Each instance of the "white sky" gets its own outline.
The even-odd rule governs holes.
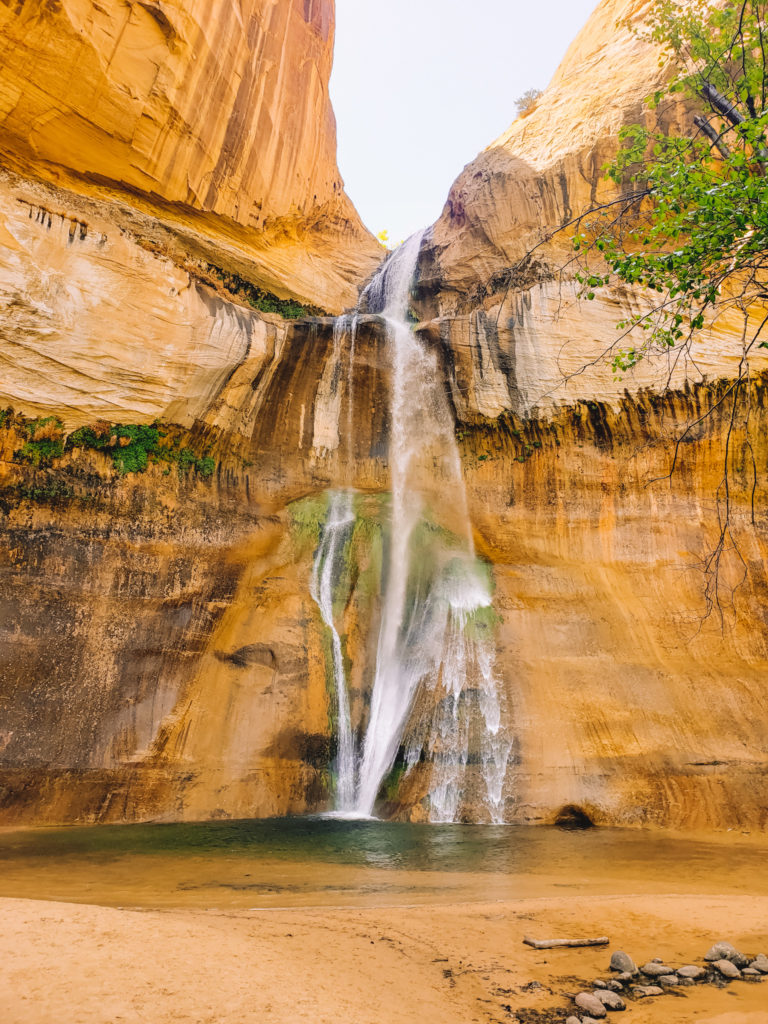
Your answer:
[[[507,128],[516,115],[515,99],[531,87],[544,89],[572,41],[596,5],[598,0],[336,0],[336,49],[331,94],[338,124],[339,165],[348,193],[370,231],[388,230],[393,243],[438,219],[452,183],[466,164]]]

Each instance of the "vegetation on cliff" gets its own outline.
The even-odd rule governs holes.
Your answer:
[[[749,0],[714,7],[706,0],[655,0],[643,33],[661,49],[661,63],[667,70],[667,85],[649,97],[647,121],[623,127],[619,151],[605,171],[620,188],[618,197],[577,217],[574,243],[582,294],[590,301],[602,285],[626,285],[643,290],[652,300],[616,326],[619,333],[606,353],[617,375],[624,374],[650,355],[662,355],[669,361],[668,383],[679,365],[699,370],[694,342],[701,331],[713,327],[720,317],[737,318],[741,356],[734,377],[720,396],[688,424],[677,438],[670,473],[675,470],[684,440],[722,403],[729,422],[722,477],[715,496],[720,536],[703,561],[707,610],[723,614],[721,592],[730,595],[744,578],[747,569],[732,530],[733,491],[742,466],[751,468],[751,519],[754,526],[758,467],[750,424],[750,354],[757,345],[768,349],[768,156],[765,133],[768,122],[768,2]],[[733,561],[732,583],[724,584],[724,557]],[[677,130],[682,101],[682,130]]]
[[[691,344],[697,332],[726,312],[738,311],[743,324],[743,357],[740,378],[748,373],[748,352],[760,341],[768,319],[768,149],[766,143],[768,72],[766,65],[768,3],[748,0],[713,10],[705,0],[656,0],[646,31],[672,67],[669,85],[649,98],[649,107],[657,113],[656,127],[632,123],[621,131],[622,146],[606,173],[623,189],[618,199],[582,216],[573,246],[583,255],[583,271],[578,274],[589,300],[595,297],[595,288],[618,281],[658,294],[651,308],[620,324],[621,336],[611,351],[615,371],[626,371],[650,353],[674,351],[674,362],[692,355]],[[672,106],[681,93],[693,110],[686,130],[679,134],[669,125]],[[636,337],[639,328],[643,340],[623,348],[623,338]],[[596,255],[601,262],[595,270],[589,263]]]
[[[183,443],[183,431],[168,424],[124,424],[101,421],[78,428],[67,435],[62,420],[56,416],[28,419],[8,408],[0,412],[0,428],[12,428],[15,432],[15,439],[11,443],[14,461],[28,464],[37,469],[50,467],[54,462],[75,449],[84,449],[99,452],[110,458],[115,471],[119,476],[144,472],[151,462],[167,464],[166,474],[174,464],[182,478],[191,470],[204,479],[209,479],[217,466],[208,449],[200,455]],[[37,492],[33,488],[27,496],[34,498]]]

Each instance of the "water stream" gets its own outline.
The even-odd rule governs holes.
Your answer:
[[[339,555],[354,521],[352,492],[332,491],[313,570],[312,594],[331,633],[338,720],[336,811],[363,817],[372,815],[382,784],[396,763],[405,776],[421,763],[428,763],[430,774],[428,813],[430,820],[450,822],[468,817],[496,822],[503,820],[504,783],[511,746],[503,728],[499,686],[495,673],[491,579],[488,567],[476,558],[452,411],[447,400],[438,356],[418,339],[409,322],[410,293],[423,235],[417,233],[389,258],[360,298],[368,313],[381,315],[386,325],[392,369],[389,451],[392,496],[388,552],[369,718],[363,736],[356,743],[351,724],[341,641],[333,619],[333,589],[343,569]],[[340,358],[334,337],[334,360]]]

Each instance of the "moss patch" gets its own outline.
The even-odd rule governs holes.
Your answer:
[[[193,470],[204,479],[208,479],[214,472],[216,464],[209,454],[198,455],[190,448],[182,445],[179,437],[171,435],[169,428],[157,423],[148,425],[140,424],[112,424],[101,420],[93,425],[79,428],[69,435],[65,444],[68,450],[76,447],[99,451],[110,456],[116,471],[121,475],[144,472],[151,461],[161,462],[176,466],[180,477],[185,477],[188,471]]]
[[[325,311],[315,306],[302,304],[297,299],[281,299],[272,293],[263,290],[232,272],[226,272],[209,263],[205,269],[209,275],[224,286],[228,292],[259,311],[278,314],[285,319],[297,319],[312,316],[325,316]]]

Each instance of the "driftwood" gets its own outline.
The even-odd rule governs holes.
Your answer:
[[[585,939],[561,939],[535,940],[526,935],[523,939],[523,943],[528,945],[536,949],[546,949],[566,947],[570,948],[598,946],[608,945],[610,941],[608,937],[604,937]]]

